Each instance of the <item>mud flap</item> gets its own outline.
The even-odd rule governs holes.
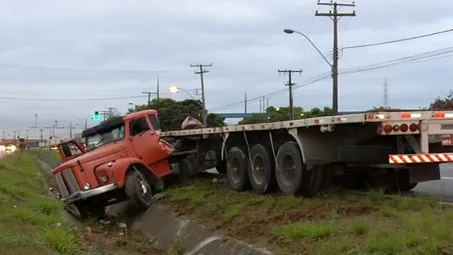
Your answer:
[[[440,175],[440,168],[438,163],[433,163],[435,164],[414,164],[406,165],[406,167],[409,171],[409,176],[411,184],[412,183],[417,183],[426,181],[439,180],[440,180],[441,176]]]
[[[338,162],[343,163],[370,163],[368,164],[376,163],[374,164],[383,163],[388,163],[388,155],[392,153],[392,149],[387,147],[381,146],[366,146],[363,145],[359,146],[342,146],[338,148],[337,158]]]

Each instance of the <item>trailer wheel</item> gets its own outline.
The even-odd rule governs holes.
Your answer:
[[[319,191],[323,184],[325,176],[324,173],[325,173],[324,169],[320,168],[316,168],[311,170],[311,183],[306,193],[308,195],[313,195],[317,193]]]
[[[137,209],[145,209],[149,207],[152,203],[152,198],[153,194],[151,187],[146,178],[141,172],[135,170],[127,173],[125,185],[125,190],[126,194],[129,199],[129,203],[133,207]]]
[[[301,188],[303,181],[303,177],[305,170],[305,166],[302,161],[302,157],[299,150],[297,143],[290,141],[284,143],[279,149],[277,153],[276,160],[276,178],[278,186],[284,194],[296,194]]]
[[[237,147],[233,147],[228,151],[228,156],[227,175],[229,184],[231,188],[238,191],[242,191],[248,188],[249,183],[247,173],[247,156],[242,149]]]
[[[323,180],[321,185],[320,190],[326,190],[330,188],[332,182],[333,176],[333,171],[332,169],[328,167],[324,167],[323,170]]]
[[[259,144],[254,144],[251,149],[251,161],[248,165],[248,174],[250,183],[254,191],[259,194],[263,194],[267,192],[271,189],[274,179],[274,169],[275,163],[272,157],[269,156],[269,152],[263,145]]]

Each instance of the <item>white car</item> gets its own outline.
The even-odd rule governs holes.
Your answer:
[[[10,152],[15,152],[17,148],[16,147],[16,146],[11,144],[11,145],[6,146],[6,147],[5,151]]]

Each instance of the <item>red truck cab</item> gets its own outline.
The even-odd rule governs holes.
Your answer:
[[[57,146],[64,163],[51,170],[58,190],[56,196],[67,205],[75,205],[82,217],[95,216],[104,216],[105,206],[129,199],[131,205],[139,209],[147,208],[152,202],[153,193],[158,190],[163,178],[173,173],[168,162],[168,157],[174,150],[170,144],[160,138],[160,128],[157,110],[145,110],[123,116],[113,117],[98,125],[83,131],[82,136],[86,145],[86,149],[75,140],[66,141]]]

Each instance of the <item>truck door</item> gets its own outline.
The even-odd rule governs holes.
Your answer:
[[[83,148],[74,140],[69,140],[71,141],[64,142],[57,145],[58,151],[59,149],[60,156],[63,162],[65,162],[79,156],[80,155],[84,152]]]
[[[145,116],[133,119],[129,124],[130,141],[132,145],[134,151],[138,158],[142,160],[149,166],[154,163],[168,157],[167,151],[160,147],[160,138],[150,121],[150,119]],[[158,172],[158,169],[152,169]]]

